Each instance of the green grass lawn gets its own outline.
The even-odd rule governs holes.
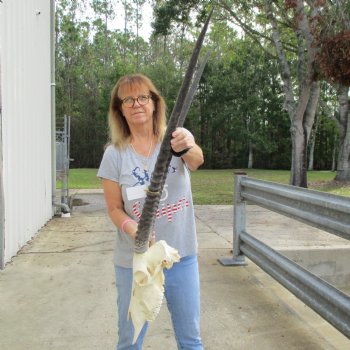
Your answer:
[[[200,170],[191,174],[194,202],[196,204],[232,204],[233,200],[234,173],[236,170],[230,169],[228,170]],[[333,181],[336,173],[329,171],[312,171],[308,173],[308,180],[309,188],[312,189],[328,192],[344,196],[350,196],[350,183],[344,184]],[[245,169],[241,171],[246,172],[249,177],[285,184],[289,184],[289,179],[290,171],[284,170],[269,170]]]
[[[69,174],[69,188],[74,189],[93,189],[102,188],[101,181],[96,175],[98,169],[89,169],[85,168],[83,169],[70,169]]]
[[[194,200],[194,204],[233,204],[234,169],[226,170],[201,170],[191,173],[191,178]],[[330,171],[310,171],[308,175],[309,188],[332,193],[344,196],[350,196],[350,183],[342,183],[334,181],[335,173]],[[74,189],[90,189],[101,188],[101,181],[96,177],[97,169],[71,169],[69,173],[69,188]],[[288,184],[290,171],[285,170],[261,170],[254,169],[248,170],[243,170],[251,177],[279,183]],[[58,187],[61,185],[58,182]]]

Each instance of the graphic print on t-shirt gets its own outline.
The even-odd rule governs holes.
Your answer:
[[[138,181],[131,187],[126,188],[127,200],[132,201],[137,200],[133,203],[132,208],[133,214],[140,220],[142,209],[140,200],[146,197],[146,192],[150,178],[149,174],[147,170],[143,170],[142,172],[140,167],[136,166],[131,173],[133,177]],[[166,216],[169,222],[171,222],[175,214],[183,210],[189,206],[189,201],[184,194],[176,203],[162,203],[158,209],[156,213],[156,218],[158,219]],[[164,202],[168,197],[168,186],[169,185],[165,184],[163,189],[161,199],[160,197],[160,202]],[[168,168],[168,174],[171,175],[177,174],[177,167],[173,167],[171,163]]]
[[[139,185],[145,185],[147,181],[148,182],[150,181],[150,177],[148,171],[145,169],[143,169],[143,172],[139,166],[136,166],[132,171],[132,175],[137,181],[133,186],[133,187]],[[177,168],[173,166],[170,164],[168,168],[168,174],[173,174],[177,172]]]
[[[183,196],[178,202],[174,203],[165,203],[163,204],[157,209],[156,214],[156,219],[159,219],[166,216],[168,221],[168,222],[172,222],[173,218],[173,214],[174,215],[182,211],[188,207],[189,207],[190,203],[186,196]],[[136,201],[133,205],[132,207],[132,211],[135,216],[139,219],[141,218],[142,209],[141,208],[141,203],[140,201]]]
[[[137,180],[137,181],[133,186],[139,185],[143,185],[150,180],[149,176],[148,171],[144,169],[142,174],[141,168],[138,166],[132,170],[132,174]]]

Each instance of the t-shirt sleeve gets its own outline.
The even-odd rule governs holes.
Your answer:
[[[107,147],[104,153],[99,169],[96,176],[104,179],[108,179],[117,182],[119,182],[120,170],[119,163],[120,163],[118,150],[113,146],[112,145]]]

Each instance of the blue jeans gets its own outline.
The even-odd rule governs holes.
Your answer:
[[[167,301],[168,309],[171,315],[174,331],[178,349],[185,350],[203,350],[200,334],[200,289],[197,255],[182,258],[179,263],[175,263],[171,269],[164,269],[165,281],[165,297]],[[144,326],[135,344],[132,344],[134,329],[131,320],[127,320],[128,310],[131,296],[132,282],[132,268],[126,268],[115,266],[116,276],[117,295],[118,317],[118,339],[117,350],[141,350],[143,342],[147,329],[147,322]]]

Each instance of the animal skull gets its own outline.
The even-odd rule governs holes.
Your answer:
[[[171,247],[164,241],[160,240],[153,245],[144,253],[134,253],[133,264],[133,282],[131,298],[128,315],[132,320],[135,329],[133,343],[137,340],[139,334],[146,321],[153,321],[158,314],[163,300],[164,290],[164,277],[163,268],[171,269],[174,262],[178,262],[180,258],[177,250]]]

